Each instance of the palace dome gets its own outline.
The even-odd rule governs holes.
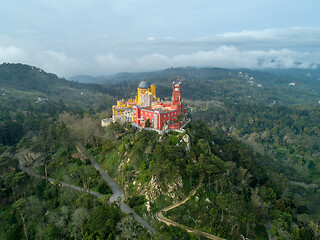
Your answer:
[[[146,89],[150,88],[150,83],[148,83],[148,82],[143,80],[143,81],[140,82],[138,86],[138,88],[142,88]]]

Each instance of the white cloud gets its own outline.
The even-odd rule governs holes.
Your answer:
[[[71,46],[64,51],[54,51],[49,49],[45,50],[39,45],[32,43],[14,41],[10,39],[0,38],[0,61],[5,62],[20,62],[33,65],[42,68],[46,71],[55,73],[60,76],[68,76],[80,74],[102,75],[125,71],[133,72],[157,70],[170,67],[182,67],[186,66],[205,67],[240,68],[271,68],[310,67],[310,63],[319,61],[320,50],[320,28],[294,27],[285,29],[268,29],[261,31],[230,32],[212,37],[182,40],[171,38],[155,38],[151,37],[142,41],[105,41],[97,45],[94,38],[91,42],[71,42],[65,41],[62,46]],[[303,64],[297,65],[297,61]]]
[[[15,62],[20,60],[20,61],[26,58],[25,53],[24,51],[14,46],[10,46],[6,47],[0,46],[0,61],[3,62]]]
[[[275,50],[271,49],[266,51],[260,50],[240,50],[234,46],[227,46],[223,45],[213,50],[207,51],[198,51],[188,54],[178,54],[171,56],[156,53],[152,54],[147,54],[140,57],[124,58],[120,58],[111,53],[96,56],[92,59],[80,60],[69,57],[65,54],[52,51],[43,51],[33,54],[30,52],[27,54],[15,47],[5,48],[0,47],[0,54],[5,57],[7,62],[22,62],[37,66],[44,69],[46,71],[55,73],[61,76],[68,76],[78,74],[90,74],[95,75],[108,74],[125,71],[133,72],[159,70],[170,67],[184,67],[188,66],[201,67],[243,68],[271,68],[310,67],[310,63],[305,63],[297,67],[296,62],[302,57],[306,57],[307,53],[298,53],[288,49]]]
[[[308,27],[289,27],[291,28],[279,29],[267,29],[259,31],[251,31],[233,32],[229,32],[222,34],[217,35],[210,40],[215,41],[222,41],[226,43],[234,42],[237,43],[248,43],[248,45],[254,43],[271,47],[296,46],[302,47],[315,46],[313,45],[320,46],[319,37],[320,39],[320,28]]]
[[[177,47],[177,45],[184,46],[197,46],[202,47],[211,46],[217,47],[223,45],[234,45],[238,47],[250,49],[255,47],[272,48],[280,48],[297,47],[301,48],[312,47],[320,47],[320,28],[312,27],[289,27],[291,28],[277,29],[279,28],[272,29],[244,31],[238,32],[228,32],[211,36],[202,37],[186,39],[172,38],[152,38],[153,41],[150,41],[149,44],[153,43],[155,45],[171,45]]]
[[[310,67],[310,63],[304,63],[300,65],[296,65],[299,58],[304,57],[307,53],[301,54],[287,49],[275,50],[271,49],[267,51],[257,50],[251,51],[238,49],[234,46],[222,46],[210,51],[199,51],[189,54],[179,54],[171,57],[161,54],[148,54],[140,57],[132,58],[126,58],[122,59],[116,57],[112,54],[107,54],[103,56],[97,56],[96,61],[100,71],[104,72],[105,74],[123,71],[134,71],[132,72],[157,70],[170,67],[184,67],[188,66],[203,67],[243,68],[279,68],[302,67],[306,68]]]
[[[33,49],[33,48],[25,50],[15,46],[11,46],[7,47],[0,46],[0,63],[6,62],[13,63],[21,63],[28,64],[39,67],[45,70],[45,71],[54,73],[63,76],[67,75],[69,73],[74,73],[78,71],[82,68],[80,61],[69,57],[62,53],[58,53],[53,51],[47,50],[42,51],[38,49]]]
[[[310,27],[300,27],[296,26],[298,27],[293,27],[282,29],[274,28],[276,29],[267,29],[259,31],[255,31],[253,30],[249,31],[233,32],[228,32],[221,34],[216,35],[219,37],[228,38],[244,38],[249,39],[247,38],[256,39],[262,39],[271,38],[273,39],[286,38],[294,36],[298,37],[307,36],[319,36],[320,34],[320,28]]]
[[[147,55],[136,59],[133,61],[133,65],[137,67],[138,70],[145,70],[160,69],[168,67],[182,67],[186,66],[205,67],[203,66],[212,67],[237,68],[264,68],[279,67],[284,68],[297,67],[296,63],[301,55],[303,55],[287,49],[262,51],[254,51],[240,50],[233,46],[222,46],[210,51],[198,51],[194,53],[177,55],[170,57],[164,55],[158,54]],[[309,67],[308,62],[298,67]]]
[[[93,62],[94,64],[92,71],[93,75],[96,70],[97,74],[102,73],[113,73],[123,71],[129,71],[133,67],[130,59],[123,58],[119,58],[115,57],[112,53],[110,53],[103,55],[99,55],[95,57]]]
[[[48,50],[46,50],[38,53],[32,58],[30,58],[30,61],[44,69],[46,71],[52,72],[62,76],[69,72],[73,72],[78,71],[82,68],[80,60],[77,60],[69,57],[65,54],[64,53],[60,53]]]

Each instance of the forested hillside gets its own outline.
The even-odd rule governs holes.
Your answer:
[[[100,128],[100,119],[110,116],[111,105],[115,103],[117,98],[131,96],[136,90],[138,80],[116,81],[103,85],[81,84],[60,79],[37,68],[18,64],[2,64],[0,68],[0,201],[0,239],[206,239],[199,234],[189,234],[185,229],[166,225],[157,220],[156,212],[185,197],[200,183],[199,190],[182,205],[165,213],[165,217],[187,226],[227,239],[308,239],[319,239],[320,200],[319,157],[320,117],[317,87],[311,88],[301,80],[301,85],[289,86],[292,79],[282,75],[278,76],[273,73],[256,75],[252,72],[227,71],[218,69],[206,69],[202,74],[189,67],[184,76],[181,69],[170,69],[172,75],[157,75],[149,81],[157,84],[157,93],[161,98],[170,96],[172,81],[177,78],[173,75],[179,72],[182,83],[182,95],[192,120],[186,127],[186,133],[171,132],[162,136],[152,131],[138,130],[129,125],[112,124],[109,128]],[[81,142],[110,176],[114,178],[125,190],[126,202],[157,231],[152,236],[132,218],[121,212],[116,204],[107,204],[112,191],[87,159],[80,155],[76,147],[76,142]],[[64,182],[103,194],[103,199],[67,187],[63,187],[57,182]],[[23,169],[28,169],[44,178],[36,178],[26,173]],[[186,149],[185,134],[190,137],[191,150]],[[48,182],[49,177],[56,180],[52,183]]]
[[[0,115],[0,208],[0,239],[113,239],[126,237],[128,232],[139,235],[142,239],[149,234],[134,221],[132,217],[124,215],[116,205],[109,205],[108,200],[111,192],[108,186],[100,177],[99,173],[86,161],[79,156],[75,146],[76,141],[92,143],[93,135],[100,135],[99,121],[100,108],[99,104],[112,104],[113,100],[110,96],[92,91],[84,85],[76,88],[70,87],[67,81],[53,76],[54,84],[47,79],[48,74],[28,66],[14,65],[9,67],[17,70],[8,70],[5,81],[0,81],[4,93],[0,97],[1,110]],[[107,195],[103,200],[86,193],[81,193],[67,187],[62,187],[57,181],[62,181]],[[47,92],[39,88],[15,88],[19,81],[23,84],[47,85],[53,88]],[[27,169],[46,178],[54,178],[56,182],[50,183],[44,179],[34,178],[21,169]],[[66,98],[53,94],[58,89],[73,95]],[[49,94],[40,96],[49,99],[37,102],[39,94]],[[38,78],[40,82],[34,84],[33,77]],[[84,91],[85,95],[81,95],[79,91]],[[31,71],[39,71],[39,75]],[[20,79],[21,75],[27,78]],[[75,100],[70,100],[73,96]],[[104,99],[108,103],[103,103]]]

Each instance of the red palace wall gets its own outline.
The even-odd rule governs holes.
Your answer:
[[[137,123],[140,126],[144,126],[144,122],[142,121],[140,121],[140,119],[143,120],[149,119],[149,120],[153,127],[155,115],[158,115],[158,125],[156,128],[160,130],[161,130],[163,126],[166,121],[172,121],[172,122],[176,121],[178,116],[180,115],[180,111],[178,109],[173,111],[168,112],[158,113],[154,111],[141,109],[137,107],[138,108],[133,108],[133,123]]]
[[[133,117],[132,121],[140,126],[144,126],[145,121],[139,121],[149,119],[151,126],[159,130],[163,128],[164,123],[167,121],[175,122],[180,114],[185,114],[186,112],[181,101],[181,96],[180,89],[181,83],[173,83],[173,88],[172,101],[169,103],[162,103],[164,102],[157,103],[157,106],[163,106],[159,108],[153,109],[148,108],[148,109],[137,106],[133,106]],[[181,125],[177,123],[168,125],[170,129],[178,129]],[[154,122],[155,116],[158,116],[158,122],[157,126],[154,126]],[[168,112],[168,107],[170,109]]]

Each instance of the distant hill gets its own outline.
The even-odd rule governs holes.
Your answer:
[[[18,64],[5,63],[0,65],[0,87],[11,87],[19,90],[30,91],[38,91],[49,94],[57,87],[62,87],[60,86],[75,88],[80,89],[101,90],[100,86],[96,84],[85,84],[66,80],[65,78],[60,78],[56,75],[52,73],[48,73],[41,69],[37,67],[27,65],[18,63]]]
[[[83,75],[71,78],[72,82],[63,78],[59,78],[54,74],[45,72],[39,68],[21,64],[2,64],[0,67],[0,88],[12,88],[26,92],[36,92],[42,96],[65,100],[71,102],[82,99],[88,94],[94,92],[102,94],[109,94],[116,99],[121,98],[127,98],[135,96],[138,83],[144,78],[157,85],[157,93],[160,98],[170,97],[172,90],[172,82],[178,79],[182,82],[182,97],[186,100],[217,101],[246,102],[268,104],[299,104],[310,103],[314,104],[318,103],[320,95],[320,72],[318,67],[311,69],[269,69],[263,70],[235,69],[209,68],[195,68],[191,67],[181,68],[170,68],[158,71],[135,73],[120,73],[108,76],[92,77]],[[101,82],[99,84],[87,83],[89,82]],[[289,84],[294,82],[294,86]]]
[[[273,73],[273,74],[285,76],[289,76],[295,78],[314,79],[320,80],[320,66],[314,64],[311,68],[305,69],[307,68],[299,68],[281,69],[268,69],[262,70],[265,72]]]
[[[174,79],[178,76],[191,79],[212,80],[230,77],[231,76],[236,76],[240,72],[245,72],[252,76],[258,77],[266,85],[283,84],[287,84],[288,80],[291,79],[299,81],[304,80],[320,80],[320,67],[314,64],[312,69],[297,68],[281,69],[282,68],[258,69],[254,70],[246,69],[234,69],[212,68],[196,68],[192,67],[178,68],[172,68],[156,71],[135,73],[123,72],[111,75],[94,77],[86,75],[80,75],[69,78],[69,80],[84,83],[112,84],[115,83],[129,81],[138,81],[146,78],[151,81],[155,79],[164,78]]]
[[[183,91],[185,96],[194,100],[199,99],[217,97],[222,94],[226,97],[229,98],[225,93],[219,93],[222,87],[225,91],[233,94],[241,88],[246,89],[247,95],[252,97],[257,96],[257,90],[252,91],[248,91],[248,84],[255,86],[259,86],[264,88],[258,90],[259,94],[259,100],[265,96],[266,90],[273,95],[279,94],[285,101],[288,94],[297,97],[304,96],[307,98],[312,96],[312,100],[320,97],[320,69],[318,65],[314,65],[313,69],[304,69],[300,68],[292,69],[265,69],[261,70],[239,69],[207,68],[196,68],[192,67],[180,68],[170,68],[158,71],[135,73],[127,73],[125,72],[107,76],[93,77],[83,75],[71,78],[73,81],[104,84],[104,89],[114,89],[110,94],[118,95],[122,97],[127,97],[133,95],[137,84],[144,78],[157,85],[157,91],[160,97],[168,96],[171,91],[171,83],[178,79],[184,81]],[[270,102],[278,101],[279,97],[275,96],[270,97]],[[202,91],[195,91],[196,88]],[[294,86],[289,84],[294,82]],[[229,80],[227,84],[225,80]]]
[[[108,76],[95,78],[89,77],[90,81],[96,81],[103,82],[103,89],[108,90],[111,95],[126,98],[134,95],[139,82],[144,78],[157,85],[157,94],[162,98],[170,96],[172,89],[171,83],[179,79],[182,83],[182,97],[187,100],[227,101],[238,102],[243,101],[248,102],[268,104],[286,104],[317,103],[320,96],[320,72],[318,68],[312,69],[269,69],[261,70],[239,69],[205,68],[198,68],[189,67],[185,68],[170,68],[158,71],[137,73],[120,73]],[[80,80],[85,81],[86,76],[81,76]]]
[[[83,75],[77,75],[75,76],[69,77],[68,80],[81,83],[88,83],[101,84],[106,83],[110,80],[109,79],[107,76],[91,77],[93,76]]]
[[[32,66],[21,64],[13,64],[5,63],[0,65],[0,100],[12,102],[15,99],[20,101],[30,100],[34,102],[38,101],[38,98],[56,102],[62,100],[67,104],[80,105],[85,108],[101,105],[99,108],[107,108],[106,103],[111,104],[115,101],[113,98],[106,100],[109,96],[108,92],[111,92],[111,89],[104,88],[100,85],[96,84],[88,84],[69,81],[52,73],[48,73],[39,68]]]
[[[45,72],[41,69],[36,67],[31,66],[22,64],[11,64],[5,63],[0,65],[0,86],[5,87],[10,87],[21,90],[33,90],[45,92],[49,92],[51,87],[54,85],[59,85],[70,84],[66,80],[58,78],[55,74]]]
[[[108,83],[113,83],[127,81],[137,81],[146,78],[150,81],[154,79],[165,78],[170,78],[174,79],[178,76],[181,76],[185,78],[200,79],[210,79],[215,78],[217,79],[229,75],[230,71],[235,73],[235,71],[233,70],[218,68],[201,68],[188,67],[184,68],[170,68],[162,70],[156,71],[147,72],[133,73],[123,72],[111,75],[105,76],[94,77],[85,75],[80,75],[69,78],[70,80],[74,81],[92,83],[101,83],[99,84]]]

